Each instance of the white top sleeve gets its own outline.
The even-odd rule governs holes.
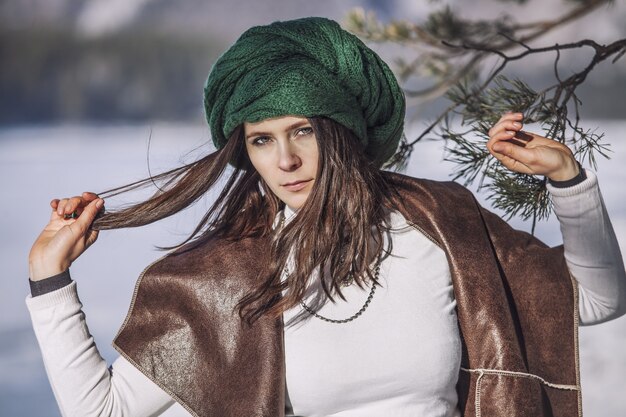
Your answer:
[[[76,281],[71,284],[52,292],[35,297],[28,296],[26,300],[49,379],[61,412],[64,417],[77,416],[83,417],[100,416],[123,417],[121,416],[143,417],[160,415],[175,402],[169,395],[122,357],[118,358],[110,369],[100,354],[88,329],[76,289]]]
[[[563,239],[565,258],[571,274],[578,283],[580,324],[585,325],[601,323],[618,317],[626,313],[626,274],[620,249],[600,192],[596,175],[587,169],[587,179],[575,186],[564,188],[557,188],[548,184],[548,189],[551,194],[554,210],[559,220]]]

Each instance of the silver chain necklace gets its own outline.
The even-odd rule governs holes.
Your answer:
[[[374,279],[367,299],[361,309],[351,316],[345,319],[333,319],[325,317],[319,314],[307,305],[305,304],[303,300],[300,300],[301,307],[311,315],[319,319],[330,323],[341,324],[349,322],[354,320],[362,314],[368,307],[374,295],[376,288],[376,281],[378,280],[380,271],[381,258],[379,257],[376,262],[374,273]],[[347,279],[343,280],[342,286],[348,287],[354,281],[351,275]],[[285,215],[283,211],[278,230],[282,230],[285,222]],[[291,274],[287,266],[286,265],[284,271],[287,277]]]

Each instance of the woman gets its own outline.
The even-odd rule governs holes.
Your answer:
[[[548,177],[564,240],[564,248],[548,248],[529,235],[512,230],[496,216],[480,208],[468,191],[453,183],[436,183],[379,170],[394,153],[403,130],[404,98],[393,75],[377,55],[331,20],[308,18],[249,29],[215,64],[205,86],[205,109],[217,152],[189,165],[157,177],[166,184],[154,197],[129,209],[96,217],[105,202],[95,194],[52,201],[52,219],[32,248],[29,261],[33,295],[27,301],[49,376],[63,415],[158,415],[176,400],[194,416],[305,415],[362,416],[399,415],[572,415],[581,413],[577,350],[577,326],[617,318],[626,308],[626,280],[621,256],[593,174],[582,170],[566,146],[535,134],[523,147],[510,140],[522,133],[523,114],[507,113],[490,129],[489,151],[511,170]],[[74,283],[69,277],[69,264],[97,239],[98,229],[144,225],[182,210],[206,192],[230,164],[234,167],[220,196],[188,240],[144,271],[138,282],[129,314],[113,344],[121,355],[110,370],[99,355],[87,329]],[[121,192],[148,183],[150,179],[122,188]]]

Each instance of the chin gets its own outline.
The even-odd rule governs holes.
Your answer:
[[[294,210],[299,210],[304,204],[306,202],[307,196],[298,196],[294,198],[284,199],[283,202]]]
[[[285,201],[285,204],[291,208],[292,210],[296,211],[300,209],[303,206],[304,202],[296,201]]]

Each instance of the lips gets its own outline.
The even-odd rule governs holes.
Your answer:
[[[303,180],[295,181],[283,184],[282,187],[290,191],[298,191],[304,188],[313,179],[309,179],[307,180]]]

